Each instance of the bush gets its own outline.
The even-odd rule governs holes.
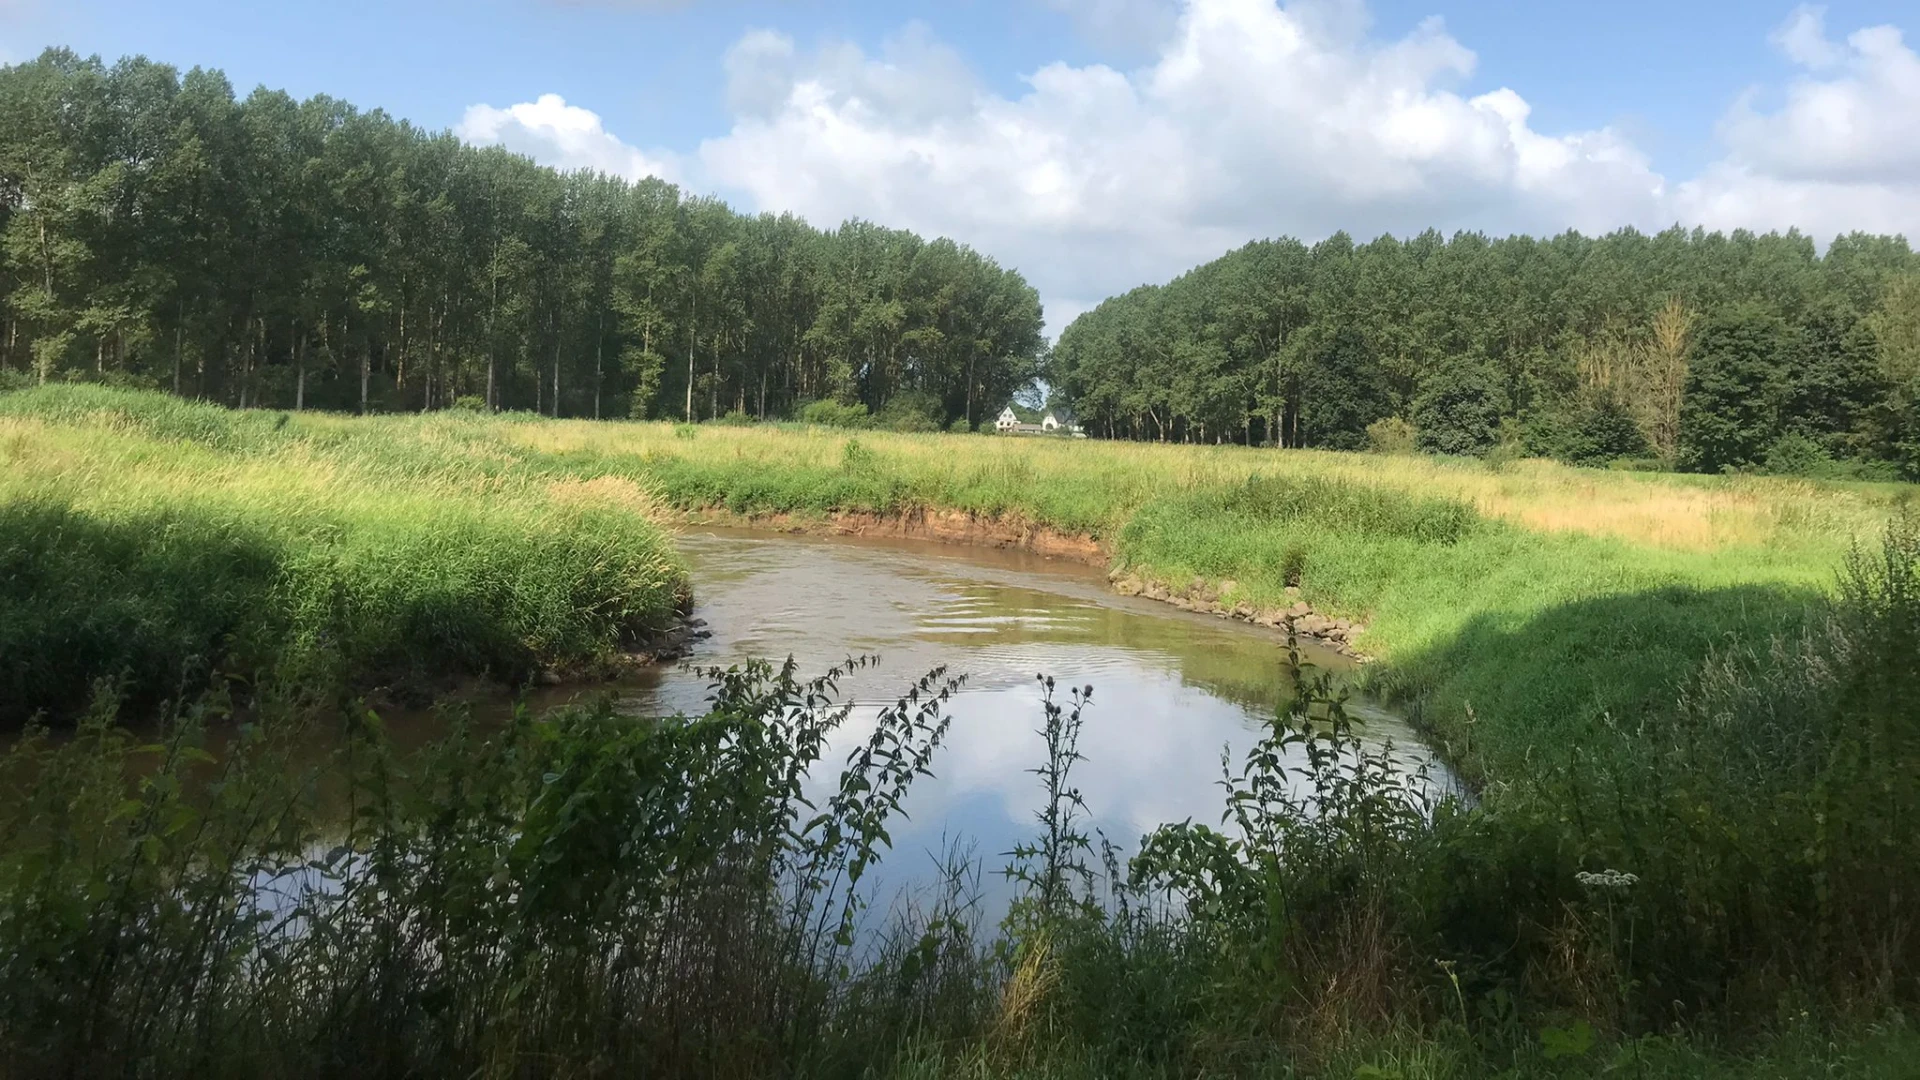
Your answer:
[[[712,422],[720,426],[737,427],[751,427],[757,422],[754,417],[742,410],[736,409],[728,412]]]
[[[1369,425],[1366,430],[1369,448],[1375,453],[1397,455],[1415,454],[1418,449],[1418,433],[1411,423],[1400,417],[1394,416],[1381,419]]]
[[[798,417],[802,422],[818,426],[844,428],[863,428],[871,426],[871,419],[866,405],[862,403],[844,405],[829,398],[804,404],[798,411]]]
[[[1462,363],[1429,378],[1414,403],[1412,421],[1418,431],[1418,442],[1422,449],[1445,454],[1478,456],[1498,444],[1505,397],[1494,371],[1481,365]]]
[[[75,739],[25,738],[0,761],[0,1059],[8,1076],[716,1076],[863,1075],[802,1067],[816,1057],[886,1055],[937,994],[948,1023],[971,1020],[980,966],[949,905],[904,928],[915,948],[856,955],[852,929],[866,905],[862,881],[890,846],[885,827],[949,730],[944,707],[958,682],[932,673],[859,728],[853,760],[834,771],[822,760],[851,711],[833,702],[839,669],[809,682],[760,662],[705,674],[712,686],[707,714],[638,724],[608,703],[474,732],[465,724],[413,754],[389,744],[379,720],[349,709],[308,730],[284,715],[216,743],[201,716],[166,728],[157,745],[113,728],[111,703],[101,705]],[[798,779],[827,772],[817,810]],[[948,978],[910,963],[925,957],[952,969]]]
[[[875,425],[884,429],[902,432],[928,432],[942,430],[944,411],[939,401],[933,395],[920,392],[906,392],[897,395],[887,403],[875,417]]]
[[[1607,393],[1595,396],[1576,411],[1570,424],[1563,430],[1561,444],[1557,456],[1570,463],[1589,466],[1602,465],[1614,459],[1644,457],[1652,448],[1625,403],[1615,394]]]
[[[1784,476],[1825,477],[1832,475],[1835,463],[1828,451],[1814,440],[1798,432],[1789,432],[1775,441],[1766,452],[1763,469],[1768,474]]]
[[[454,400],[452,408],[459,411],[477,413],[489,411],[485,401],[480,395],[460,395]]]

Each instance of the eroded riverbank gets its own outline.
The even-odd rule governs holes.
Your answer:
[[[1025,521],[989,517],[962,511],[919,508],[898,515],[849,510],[807,515],[784,513],[749,515],[713,508],[682,514],[683,521],[693,528],[725,528],[772,533],[915,541],[1001,551],[1013,551],[1109,570],[1106,580],[1121,597],[1140,597],[1191,612],[1215,615],[1272,629],[1291,625],[1301,635],[1333,653],[1363,662],[1372,659],[1357,645],[1366,625],[1354,619],[1323,615],[1294,588],[1287,589],[1287,606],[1257,605],[1241,595],[1238,583],[1231,579],[1213,581],[1200,577],[1171,583],[1146,572],[1116,566],[1112,545],[1088,534],[1065,531]]]

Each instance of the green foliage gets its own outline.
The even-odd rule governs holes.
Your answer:
[[[686,595],[685,573],[660,529],[618,497],[596,498],[593,489],[556,499],[543,482],[497,478],[483,487],[452,462],[394,464],[404,447],[375,433],[347,449],[289,428],[285,414],[241,413],[166,397],[75,387],[52,387],[5,398],[0,413],[45,423],[0,487],[0,653],[6,654],[0,725],[15,726],[43,710],[59,720],[74,717],[97,680],[117,684],[136,710],[198,691],[215,670],[248,676],[274,674],[303,687],[392,682],[428,686],[466,674],[517,682],[545,669],[599,668],[669,627]],[[80,461],[103,471],[75,471],[61,463]],[[315,487],[316,470],[333,482]]]
[[[862,428],[870,426],[872,421],[866,405],[857,403],[848,405],[829,399],[807,403],[798,410],[798,419],[805,423],[826,427],[849,428]]]
[[[893,819],[945,740],[952,681],[936,670],[865,726],[837,777],[806,779],[850,714],[832,692],[845,670],[808,682],[761,664],[714,672],[707,715],[638,722],[603,704],[481,732],[456,722],[445,741],[408,758],[366,714],[341,715],[326,759],[298,767],[296,747],[325,731],[301,727],[270,679],[257,697],[263,717],[209,754],[202,735],[228,708],[218,693],[151,745],[112,728],[113,698],[101,698],[73,739],[29,735],[0,765],[0,846],[0,1055],[27,1073],[90,1073],[135,1060],[155,1072],[330,1074],[341,1061],[375,1074],[607,1071],[661,1074],[1304,1076],[1902,1075],[1912,1062],[1915,943],[1908,931],[1920,797],[1920,524],[1905,518],[1848,558],[1833,602],[1817,601],[1770,642],[1691,624],[1770,603],[1762,592],[1688,600],[1648,586],[1462,632],[1446,664],[1490,651],[1505,682],[1473,725],[1434,733],[1462,761],[1493,739],[1494,779],[1468,800],[1365,732],[1340,685],[1287,649],[1292,691],[1240,760],[1225,762],[1220,824],[1165,823],[1126,862],[1092,830],[1073,770],[1112,748],[1082,741],[1094,689],[1041,682],[1038,835],[1010,854],[1018,898],[996,941],[978,941],[955,892],[866,945],[860,921]],[[1280,534],[1289,566],[1312,546],[1306,582],[1350,572],[1366,536],[1415,575],[1452,563],[1490,590],[1489,565],[1538,576],[1540,553],[1464,505],[1370,488],[1260,477],[1227,492],[1187,491],[1160,528],[1203,512],[1236,513],[1229,536]],[[1529,678],[1611,687],[1619,671],[1573,664],[1565,651],[1660,654],[1683,628],[1716,644],[1691,676],[1592,726],[1568,726],[1530,695]],[[885,470],[884,434],[834,440],[845,473]]]
[[[1342,327],[1334,332],[1324,346],[1304,353],[1298,383],[1298,423],[1304,444],[1343,450],[1355,450],[1365,448],[1368,426],[1392,412],[1393,404],[1385,375],[1361,332],[1355,327]],[[1417,414],[1412,418],[1417,427],[1421,421]]]
[[[1919,260],[1901,237],[1853,235],[1819,255],[1804,234],[1726,235],[1675,228],[1653,235],[1627,229],[1596,238],[1567,232],[1550,238],[1427,233],[1357,244],[1343,233],[1311,246],[1286,238],[1251,243],[1162,286],[1137,289],[1100,304],[1064,329],[1050,359],[1049,384],[1077,405],[1090,433],[1126,438],[1357,449],[1363,429],[1383,416],[1417,417],[1418,402],[1444,419],[1439,431],[1422,433],[1451,453],[1479,453],[1488,445],[1486,412],[1535,430],[1523,442],[1535,457],[1562,452],[1559,422],[1578,420],[1587,388],[1600,386],[1622,394],[1657,457],[1675,457],[1690,341],[1699,346],[1700,323],[1755,316],[1777,320],[1761,418],[1742,414],[1742,378],[1726,384],[1724,327],[1714,331],[1694,413],[1719,414],[1732,429],[1765,428],[1754,442],[1701,450],[1718,472],[1722,450],[1752,462],[1785,429],[1802,430],[1840,456],[1910,460],[1893,446],[1907,436],[1906,409],[1920,383]],[[1694,424],[1700,440],[1719,441],[1729,433]]]
[[[1758,464],[1779,431],[1778,403],[1790,346],[1787,328],[1779,318],[1748,305],[1708,320],[1694,343],[1682,416],[1682,460],[1689,468],[1712,472]]]
[[[895,396],[873,419],[875,426],[888,430],[904,432],[928,432],[940,430],[943,425],[942,409],[939,400],[930,394],[910,392]]]
[[[1772,475],[1817,476],[1830,475],[1834,465],[1833,459],[1819,443],[1799,432],[1789,432],[1778,439],[1768,448],[1763,465],[1764,471]]]
[[[1142,519],[1169,523],[1183,519],[1204,525],[1225,518],[1242,518],[1269,528],[1310,528],[1382,539],[1403,539],[1426,543],[1453,544],[1468,536],[1481,520],[1471,505],[1456,500],[1417,497],[1393,490],[1316,477],[1302,478],[1256,475],[1236,487],[1214,488],[1152,506],[1143,511]]]
[[[847,930],[864,904],[861,875],[888,847],[887,824],[943,739],[953,682],[933,673],[886,710],[839,775],[838,792],[816,813],[801,786],[850,712],[832,698],[845,667],[810,681],[760,664],[714,672],[708,713],[638,723],[602,703],[480,734],[461,722],[440,742],[405,757],[387,741],[377,716],[345,716],[332,750],[317,766],[294,765],[303,733],[291,716],[244,728],[215,755],[204,749],[218,701],[143,746],[112,726],[108,700],[70,741],[31,735],[0,760],[12,797],[0,810],[0,1044],[9,1069],[38,1074],[114,1072],[136,1062],[142,1074],[331,1075],[344,1064],[362,1075],[467,1075],[594,1068],[654,1074],[752,1074],[890,1049],[889,1030],[939,989],[934,975],[883,954],[860,971],[865,993],[848,993],[854,950]],[[915,933],[938,944],[937,925]]]
[[[1373,453],[1390,454],[1412,454],[1418,451],[1418,431],[1405,419],[1395,416],[1376,421],[1367,428],[1368,447]]]
[[[1480,365],[1456,365],[1430,378],[1412,404],[1412,419],[1421,449],[1445,454],[1482,455],[1499,441],[1501,417],[1506,407],[1505,398],[1494,372]]]
[[[154,388],[242,407],[409,412],[479,405],[555,416],[711,419],[750,400],[758,416],[790,413],[796,387],[883,407],[900,392],[933,397],[938,423],[1028,385],[1044,346],[1039,298],[1019,274],[962,245],[855,220],[825,231],[791,216],[745,215],[651,177],[634,182],[589,170],[561,173],[499,148],[481,148],[321,95],[302,102],[265,87],[240,99],[218,71],[180,71],[136,56],[114,64],[55,48],[0,71],[0,321],[0,380],[41,382],[80,379]]]
[[[1615,393],[1601,393],[1592,396],[1574,416],[1559,438],[1555,456],[1574,464],[1587,465],[1603,465],[1620,458],[1646,458],[1652,448],[1626,403]]]

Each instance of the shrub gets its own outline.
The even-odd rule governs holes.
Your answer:
[[[1413,406],[1412,422],[1418,430],[1418,441],[1422,449],[1440,453],[1459,455],[1480,455],[1498,443],[1506,397],[1493,370],[1482,365],[1463,362],[1445,370],[1427,380]]]
[[[952,904],[904,928],[917,948],[857,956],[852,929],[866,904],[862,881],[891,845],[885,829],[943,741],[956,680],[930,673],[851,737],[853,754],[816,800],[801,789],[851,714],[832,691],[844,668],[811,681],[756,663],[712,672],[708,712],[638,724],[606,703],[477,733],[464,723],[427,749],[403,756],[375,718],[348,710],[311,730],[278,713],[209,753],[205,727],[220,705],[167,728],[157,744],[113,729],[111,702],[101,704],[75,739],[25,738],[0,758],[0,1045],[8,1075],[295,1076],[366,1076],[619,1075],[820,1075],[803,1063],[840,1054],[886,1055],[935,994],[958,1022],[971,1020],[978,960],[958,945]],[[957,954],[969,962],[944,980],[909,961]],[[319,777],[351,814],[318,797]]]
[[[804,404],[798,411],[798,417],[802,422],[818,426],[846,428],[862,428],[871,426],[871,419],[866,405],[862,403],[848,405],[829,399],[824,399]]]
[[[1411,423],[1400,417],[1394,416],[1381,419],[1369,425],[1366,430],[1369,448],[1375,453],[1398,455],[1414,454],[1418,449],[1418,433]]]
[[[928,432],[942,430],[944,410],[937,398],[929,393],[910,391],[895,395],[874,417],[875,425],[888,430],[907,432]]]
[[[757,422],[754,417],[742,410],[736,409],[728,412],[712,422],[721,426],[738,427],[747,427],[752,426]]]
[[[1556,456],[1570,463],[1584,465],[1602,465],[1614,459],[1646,456],[1652,448],[1625,403],[1615,393],[1596,394],[1575,412],[1570,423],[1563,431]]]
[[[1832,475],[1835,463],[1826,449],[1812,439],[1798,432],[1789,432],[1775,441],[1766,452],[1763,468],[1769,474],[1786,476],[1823,477]]]
[[[489,411],[485,401],[480,395],[460,395],[454,399],[452,408],[460,411],[477,413]]]

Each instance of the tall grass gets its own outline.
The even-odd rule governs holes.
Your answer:
[[[1287,654],[1294,692],[1252,749],[1223,765],[1220,823],[1167,823],[1126,863],[1085,824],[1073,768],[1102,749],[1080,738],[1096,690],[1047,691],[1036,739],[1036,834],[1006,868],[1022,892],[997,934],[985,936],[967,899],[966,871],[901,920],[876,922],[871,886],[910,784],[937,768],[952,680],[937,672],[909,688],[820,787],[807,784],[848,712],[834,701],[835,672],[813,682],[761,665],[715,673],[707,715],[635,722],[598,705],[481,733],[462,726],[415,757],[394,750],[374,716],[343,714],[326,762],[296,766],[299,716],[265,716],[216,757],[200,741],[226,706],[217,693],[150,745],[117,730],[104,697],[74,739],[27,738],[0,765],[0,781],[20,797],[0,805],[0,1069],[13,1074],[1071,1076],[1267,1075],[1347,1078],[1910,1075],[1920,1036],[1904,1018],[1920,998],[1912,905],[1920,854],[1920,524],[1904,520],[1847,559],[1835,597],[1771,643],[1720,649],[1645,726],[1613,725],[1460,803],[1353,736],[1341,688]]]
[[[1727,650],[1692,675],[1652,726],[1611,731],[1616,747],[1583,746],[1465,804],[1442,798],[1387,751],[1370,751],[1350,734],[1340,691],[1294,661],[1291,703],[1241,761],[1224,763],[1222,824],[1172,823],[1150,834],[1127,868],[1089,866],[1090,840],[1071,829],[1072,764],[1082,758],[1076,709],[1047,716],[1040,841],[1017,852],[1016,878],[1031,887],[1014,930],[1008,1001],[1019,991],[1023,1040],[982,1039],[962,1052],[913,1058],[918,1075],[1302,1075],[1340,1077],[1910,1075],[1920,1044],[1902,1014],[1920,1000],[1920,956],[1912,904],[1920,857],[1911,825],[1920,800],[1920,525],[1906,520],[1849,559],[1838,600],[1760,650]]]
[[[329,435],[309,439],[280,418],[125,393],[74,391],[0,398],[0,725],[17,725],[35,713],[76,716],[98,680],[114,682],[139,709],[201,688],[214,671],[276,675],[281,685],[428,684],[468,674],[516,681],[542,669],[594,668],[668,627],[688,596],[685,574],[641,489],[622,481],[575,482],[491,473],[484,459],[417,464],[390,453],[328,450]]]
[[[1194,578],[1233,583],[1237,599],[1277,609],[1303,597],[1322,613],[1363,622],[1357,646],[1382,661],[1367,676],[1377,691],[1403,701],[1468,775],[1492,780],[1612,725],[1637,725],[1703,660],[1730,641],[1763,642],[1836,587],[1833,570],[1855,538],[1876,534],[1912,488],[1765,478],[1668,476],[1575,469],[1545,462],[1486,463],[1402,456],[891,433],[796,426],[605,424],[469,414],[374,418],[230,412],[168,398],[74,386],[0,395],[0,500],[43,531],[50,514],[131,531],[145,557],[221,562],[201,551],[232,550],[230,580],[182,569],[174,596],[222,597],[258,558],[296,569],[274,575],[280,591],[251,603],[208,603],[205,624],[182,625],[164,592],[134,616],[67,570],[32,568],[14,581],[61,575],[73,610],[100,612],[96,641],[144,643],[83,667],[54,661],[90,652],[64,643],[29,668],[58,674],[33,693],[71,711],[88,674],[137,673],[133,684],[169,693],[198,656],[257,640],[319,662],[391,672],[482,669],[514,677],[540,666],[585,666],[663,621],[681,584],[669,550],[646,520],[724,510],[743,515],[946,510],[1095,536],[1126,571],[1183,590]],[[11,641],[60,641],[18,600],[4,610],[29,613]],[[157,538],[202,528],[213,538],[169,547]],[[0,549],[39,552],[45,541]],[[282,622],[256,630],[262,611]]]
[[[831,698],[839,670],[810,681],[757,665],[711,674],[714,696],[707,715],[639,724],[599,707],[516,722],[484,737],[457,723],[447,738],[411,757],[393,751],[375,718],[345,719],[334,754],[320,766],[296,767],[289,752],[299,717],[249,727],[217,762],[201,748],[205,712],[184,718],[160,744],[139,745],[112,727],[106,701],[72,741],[27,740],[4,759],[11,798],[0,810],[0,1070],[4,1075],[566,1075],[585,1073],[754,1076],[886,1052],[857,1042],[939,999],[952,975],[926,962],[961,925],[919,924],[915,948],[855,949],[853,927],[872,888],[861,879],[887,845],[886,824],[942,739],[953,681],[931,674],[882,715],[842,772],[837,794],[816,814],[801,785],[849,711]]]

